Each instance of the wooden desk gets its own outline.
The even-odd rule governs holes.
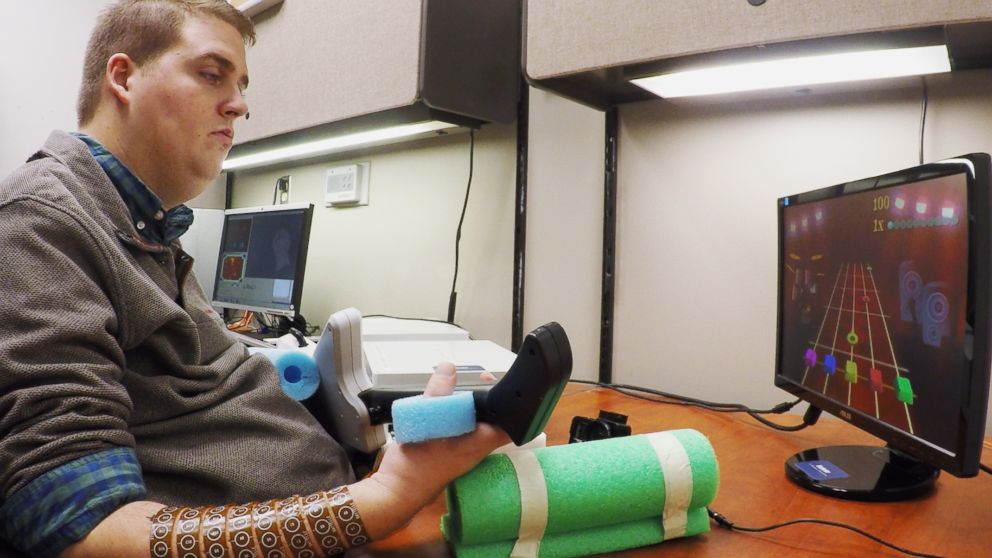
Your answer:
[[[973,479],[961,479],[942,473],[932,494],[919,500],[896,503],[857,503],[828,498],[802,490],[785,478],[784,461],[796,451],[818,446],[865,443],[881,446],[881,441],[841,421],[824,416],[817,425],[793,434],[772,430],[741,414],[725,414],[640,400],[608,390],[573,383],[567,387],[547,427],[549,446],[567,443],[570,420],[576,415],[595,417],[600,408],[626,414],[634,434],[681,428],[694,428],[705,434],[714,446],[721,470],[721,483],[717,498],[711,507],[741,526],[759,527],[797,518],[812,517],[850,524],[903,547],[920,552],[966,558],[992,555],[992,476],[984,473]],[[704,557],[879,556],[905,556],[848,531],[819,525],[802,524],[759,534],[733,532],[717,527],[703,535],[609,555],[623,558],[700,556]],[[378,558],[427,558],[451,556],[439,532],[439,517],[446,511],[441,498],[417,515],[409,525],[389,538],[372,545],[361,555]],[[798,423],[798,417],[775,417],[783,423]]]

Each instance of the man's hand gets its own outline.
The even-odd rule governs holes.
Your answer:
[[[487,423],[478,423],[475,431],[461,436],[408,444],[388,444],[378,472],[351,487],[351,491],[368,530],[373,538],[381,538],[409,521],[416,512],[433,501],[447,485],[476,466],[483,458],[497,448],[510,442],[509,437],[502,430]],[[451,395],[456,383],[455,367],[450,363],[442,363],[435,370],[428,382],[424,395],[430,397]],[[496,379],[490,374],[484,380],[491,381]],[[373,507],[366,509],[365,498]]]

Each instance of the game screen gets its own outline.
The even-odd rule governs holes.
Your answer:
[[[967,180],[963,173],[825,199],[789,205],[789,197],[780,201],[782,214],[781,325],[780,374],[845,406],[904,431],[951,455],[958,433],[945,425],[958,423],[960,395],[966,384],[965,333],[968,257]]]
[[[226,216],[214,300],[219,303],[228,303],[289,314],[294,310],[292,298],[302,238],[306,215],[304,210],[266,213],[233,214]]]

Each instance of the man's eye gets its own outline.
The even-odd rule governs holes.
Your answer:
[[[213,84],[217,84],[221,82],[221,77],[220,75],[208,72],[202,72],[201,75],[209,82]]]

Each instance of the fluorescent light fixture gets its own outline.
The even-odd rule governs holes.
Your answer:
[[[295,159],[323,155],[360,147],[364,147],[386,143],[400,139],[456,127],[456,124],[438,121],[431,121],[372,130],[327,138],[285,147],[273,149],[231,158],[224,161],[222,170],[227,171],[277,163]]]
[[[920,75],[951,71],[946,45],[933,46],[867,51],[794,58],[699,69],[634,79],[633,83],[661,97],[670,98],[842,82]]]

